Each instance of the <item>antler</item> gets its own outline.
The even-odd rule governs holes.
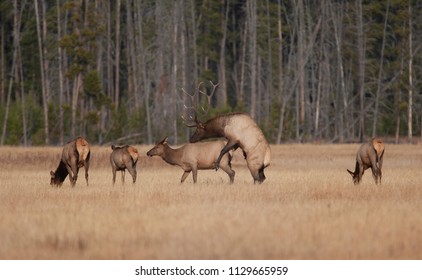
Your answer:
[[[211,81],[209,81],[213,88],[210,94],[208,94],[205,92],[199,89],[199,88],[202,83],[201,82],[198,86],[198,89],[200,93],[206,96],[207,100],[207,106],[206,110],[202,105],[201,107],[206,116],[207,115],[209,110],[211,106],[211,100],[213,96],[215,93],[216,88],[219,86],[219,83],[215,84]]]
[[[183,88],[182,87],[182,92],[188,96],[189,96],[191,102],[191,106],[188,106],[184,105],[185,111],[185,116],[181,116],[183,120],[185,125],[188,127],[192,127],[196,126],[198,122],[196,110],[194,105],[195,103],[195,98],[196,94],[190,94]],[[211,100],[214,94],[216,89],[219,85],[219,83],[215,84],[211,81],[209,81],[212,87],[212,90],[210,94],[207,94],[207,92],[203,90],[201,90],[201,86],[204,82],[200,82],[198,85],[197,90],[207,98],[207,105],[205,109],[202,105],[201,107],[206,116],[211,106]],[[193,113],[189,113],[190,110]]]
[[[187,119],[184,115],[181,116],[185,125],[188,127],[195,127],[197,123],[197,117],[196,110],[193,105],[187,107],[185,103],[184,106],[185,110],[184,111],[185,115],[187,115]],[[190,97],[191,103],[191,104],[195,104],[194,100],[195,94],[192,95],[187,92],[186,91],[183,87],[182,89],[183,93]],[[193,115],[188,113],[189,109],[193,111]]]

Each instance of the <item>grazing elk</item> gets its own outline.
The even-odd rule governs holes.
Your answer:
[[[162,141],[155,145],[152,149],[147,152],[147,156],[159,156],[169,164],[180,166],[184,171],[181,180],[182,184],[192,170],[193,180],[195,184],[197,181],[197,170],[215,169],[215,161],[219,155],[221,150],[225,145],[225,141],[216,141],[191,144],[186,144],[179,148],[173,149],[167,144],[168,137],[165,137]],[[229,153],[221,159],[220,167],[228,174],[231,184],[234,180],[235,172],[231,167],[231,161],[232,155]]]
[[[116,171],[122,171],[122,182],[124,185],[125,179],[125,170],[127,169],[131,175],[134,183],[136,182],[137,175],[136,166],[138,159],[138,153],[137,149],[131,146],[126,145],[122,147],[117,147],[112,144],[111,148],[113,151],[110,156],[110,160],[112,168],[113,178],[112,180],[114,185],[116,178]]]
[[[255,183],[257,182],[262,183],[266,178],[264,174],[264,169],[270,165],[271,156],[270,147],[263,133],[254,120],[249,115],[242,113],[230,113],[218,116],[210,119],[204,123],[200,122],[197,118],[196,111],[193,109],[194,116],[189,118],[192,121],[188,122],[184,117],[186,127],[196,127],[196,130],[190,138],[190,142],[194,143],[208,138],[225,137],[228,141],[221,151],[215,163],[216,169],[218,169],[222,158],[226,153],[233,149],[241,148],[247,164]],[[211,83],[214,87],[210,96],[202,91],[199,91],[207,96],[209,105],[211,97],[214,93],[216,87],[219,86]],[[193,104],[193,96],[188,94],[192,99]]]
[[[51,186],[61,186],[68,174],[72,187],[74,187],[78,177],[78,172],[80,167],[84,166],[85,170],[85,179],[88,186],[88,174],[90,158],[90,147],[86,139],[79,137],[74,140],[69,142],[64,145],[60,162],[55,172],[51,171],[50,173],[51,177]]]
[[[355,171],[353,172],[348,169],[347,170],[351,175],[353,179],[354,184],[359,184],[366,169],[371,168],[374,180],[377,185],[378,183],[378,178],[381,184],[382,172],[382,168],[384,151],[385,147],[383,141],[379,138],[374,138],[368,143],[362,144],[359,149],[356,156],[356,162]]]

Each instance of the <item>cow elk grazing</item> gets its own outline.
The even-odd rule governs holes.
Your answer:
[[[378,178],[381,185],[383,159],[384,151],[385,147],[383,141],[379,138],[374,138],[368,143],[362,144],[359,149],[356,156],[356,162],[355,171],[353,172],[348,169],[347,170],[351,175],[353,179],[354,184],[359,184],[366,169],[371,168],[374,180],[377,185],[378,183]]]
[[[78,177],[78,172],[82,165],[85,169],[85,179],[88,186],[88,174],[90,158],[90,147],[86,139],[79,137],[74,140],[69,142],[64,145],[60,162],[55,172],[51,171],[50,173],[51,177],[51,186],[61,186],[68,174],[72,187],[74,187]]]
[[[175,149],[171,148],[167,143],[168,137],[165,137],[162,141],[155,145],[152,149],[147,152],[148,157],[159,156],[169,164],[180,166],[184,171],[181,180],[182,184],[192,170],[193,182],[197,183],[197,171],[199,170],[214,169],[216,160],[219,155],[221,150],[226,144],[224,141],[216,141],[191,144],[186,144],[179,148]],[[234,183],[235,172],[231,167],[231,161],[232,155],[228,152],[221,160],[220,166],[222,170],[226,172],[230,179],[230,183]]]
[[[137,175],[136,166],[138,159],[138,152],[136,148],[127,145],[122,147],[117,147],[113,145],[111,147],[113,151],[110,156],[110,160],[112,168],[113,177],[112,181],[114,186],[116,179],[116,171],[122,171],[122,182],[124,185],[125,179],[125,172],[126,168],[131,175],[133,180],[133,185],[136,181]]]
[[[255,182],[262,183],[266,178],[264,174],[264,169],[270,165],[271,156],[270,147],[262,131],[253,119],[249,115],[242,113],[230,113],[218,116],[210,119],[204,123],[200,122],[197,118],[195,109],[190,108],[193,112],[194,116],[188,116],[188,121],[184,117],[185,125],[189,127],[196,127],[196,130],[190,138],[190,143],[195,143],[204,139],[219,137],[225,137],[228,141],[226,145],[222,148],[215,164],[217,170],[220,165],[220,161],[224,155],[233,149],[241,148],[251,174]],[[207,96],[209,103],[217,85],[210,83],[214,86],[211,95],[200,90],[201,93]],[[193,96],[185,92],[187,95],[191,96],[193,103]]]

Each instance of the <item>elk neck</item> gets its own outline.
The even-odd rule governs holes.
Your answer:
[[[206,138],[222,137],[226,136],[224,134],[224,128],[226,125],[226,121],[224,116],[221,116],[211,119],[204,124],[206,133]]]
[[[55,173],[55,178],[57,178],[61,181],[59,182],[64,182],[64,181],[68,174],[68,171],[64,162],[62,161],[60,161],[59,165],[56,170]]]
[[[176,149],[172,149],[171,147],[167,146],[165,146],[164,149],[164,153],[162,157],[164,161],[165,161],[169,164],[174,165],[181,165],[181,159],[183,154],[184,146],[180,148]]]

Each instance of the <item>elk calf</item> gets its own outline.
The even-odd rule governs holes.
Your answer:
[[[371,168],[374,180],[377,185],[378,183],[378,178],[381,184],[382,173],[382,169],[384,150],[385,147],[383,141],[379,138],[374,138],[368,143],[362,144],[359,149],[356,156],[356,162],[355,171],[353,172],[348,169],[347,170],[351,175],[353,179],[354,184],[359,184],[366,169]]]
[[[79,168],[84,166],[85,170],[85,179],[88,186],[88,174],[90,158],[90,147],[87,141],[83,137],[78,137],[78,138],[65,144],[62,153],[61,159],[58,167],[55,172],[51,171],[50,173],[51,177],[50,185],[61,186],[68,174],[72,187],[74,186],[77,180]]]
[[[225,145],[225,141],[216,141],[191,144],[187,144],[177,149],[173,149],[167,144],[168,137],[165,137],[162,141],[155,145],[151,150],[147,152],[147,156],[160,156],[163,160],[172,165],[179,165],[184,171],[181,180],[182,184],[192,170],[193,180],[195,184],[197,181],[197,171],[199,170],[214,169],[216,160],[219,155],[221,150]],[[220,166],[228,175],[230,179],[231,184],[234,180],[235,172],[231,167],[231,154],[229,153],[221,159]]]
[[[113,145],[111,147],[113,151],[110,156],[110,160],[112,168],[113,178],[112,180],[114,185],[116,178],[116,171],[122,171],[122,182],[124,185],[125,179],[125,172],[126,168],[131,175],[134,183],[136,182],[137,175],[136,166],[138,158],[138,152],[136,148],[127,145],[122,147],[117,147]]]

